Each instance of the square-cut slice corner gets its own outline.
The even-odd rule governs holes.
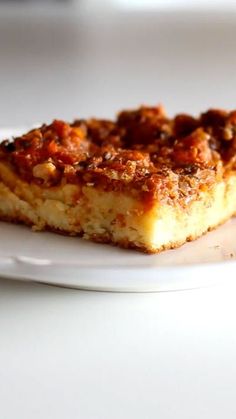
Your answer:
[[[187,241],[193,240],[225,221],[236,213],[236,170],[235,165],[236,133],[236,111],[229,112],[218,110],[211,110],[195,118],[188,115],[180,115],[170,120],[165,114],[162,107],[150,108],[142,107],[138,110],[122,112],[115,121],[97,120],[79,120],[71,124],[56,120],[50,125],[45,125],[11,141],[7,140],[0,144],[0,220],[28,224],[35,230],[49,230],[70,235],[78,235],[94,241],[113,244],[128,248],[135,248],[151,253],[180,246]]]

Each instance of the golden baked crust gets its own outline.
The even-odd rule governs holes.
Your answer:
[[[223,182],[226,189],[231,177],[236,174],[236,111],[210,110],[202,114],[197,118],[184,114],[178,115],[172,119],[168,118],[162,106],[143,107],[136,110],[121,112],[114,121],[92,119],[88,120],[77,120],[71,124],[56,120],[51,125],[44,125],[18,138],[3,141],[0,145],[0,181],[21,200],[26,199],[24,190],[27,186],[38,193],[33,197],[44,196],[47,190],[59,190],[66,185],[74,185],[73,194],[70,198],[70,204],[63,202],[73,207],[80,201],[85,206],[89,199],[83,190],[92,189],[107,194],[113,194],[121,200],[124,195],[132,200],[131,209],[125,209],[141,219],[155,210],[155,221],[161,208],[176,209],[188,212],[191,204],[200,200],[204,206],[204,193],[208,194],[207,201],[209,206],[209,195],[214,202],[215,187]],[[45,223],[42,227],[86,236],[97,241],[118,243],[124,247],[137,247],[151,252],[173,247],[195,238],[230,217],[236,211],[236,207],[231,206],[229,211],[204,227],[187,234],[185,238],[170,237],[167,242],[149,245],[148,239],[133,239],[127,234],[115,239],[106,224],[105,232],[88,231],[83,227],[69,230]],[[111,222],[121,229],[128,226],[127,213],[118,209]],[[26,222],[24,215],[9,214],[0,207],[0,218]],[[15,181],[8,182],[9,173],[14,176]],[[8,199],[1,189],[0,199]],[[103,210],[103,218],[109,213],[109,209]],[[17,189],[13,184],[19,179]],[[35,206],[31,201],[31,209]],[[35,221],[28,223],[34,225]],[[19,203],[14,206],[19,207]]]

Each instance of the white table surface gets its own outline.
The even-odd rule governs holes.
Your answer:
[[[0,280],[0,419],[7,419],[157,419],[235,419],[236,415],[236,286],[226,283],[219,287],[192,291],[155,294],[114,294],[83,292],[4,280]],[[9,13],[0,13],[0,126],[22,126],[58,117],[72,119],[77,116],[99,115],[110,116],[120,107],[163,101],[170,112],[190,110],[196,112],[211,106],[235,107],[236,57],[235,52],[235,14],[152,14],[120,14],[108,19],[98,14],[96,19],[62,14],[54,18],[46,14],[34,16],[26,11],[15,17]]]
[[[133,418],[202,419],[234,419],[236,414],[236,376],[235,287],[227,288],[227,278],[225,286],[201,290],[155,294],[116,294],[85,292],[0,280],[0,403],[1,417],[5,419],[23,418],[28,419],[54,418],[113,419]]]
[[[95,16],[71,11],[54,14],[43,9],[35,14],[27,7],[20,13],[0,10],[0,127],[25,126],[58,118],[72,119],[90,116],[113,117],[118,110],[145,104],[154,105],[161,102],[166,106],[168,113],[183,112],[200,112],[211,106],[231,108],[235,108],[236,57],[234,53],[236,29],[236,11],[209,13],[197,11],[189,12],[180,11],[176,12],[116,12],[109,14],[97,11]]]

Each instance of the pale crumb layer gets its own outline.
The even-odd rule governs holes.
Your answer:
[[[0,219],[23,223],[31,225],[34,230],[53,230],[72,235],[81,235],[86,239],[117,244],[127,247],[139,248],[148,252],[158,252],[164,249],[177,247],[187,241],[193,240],[226,220],[236,213],[236,175],[229,175],[226,180],[218,182],[208,191],[202,192],[197,200],[193,200],[185,210],[181,206],[161,205],[157,202],[147,211],[143,208],[141,203],[124,193],[112,192],[104,192],[93,187],[67,184],[48,188],[44,188],[34,184],[28,184],[20,179],[16,175],[6,163],[0,163]]]

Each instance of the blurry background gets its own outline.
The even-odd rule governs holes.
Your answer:
[[[235,87],[236,83],[236,57],[235,52],[236,26],[236,2],[231,0],[81,0],[39,0],[11,1],[0,1],[0,126],[23,126],[58,118],[73,119],[77,117],[97,116],[112,117],[119,108],[136,106],[145,103],[149,104],[164,103],[170,115],[178,111],[192,112],[196,113],[210,106],[219,107],[236,107]]]

